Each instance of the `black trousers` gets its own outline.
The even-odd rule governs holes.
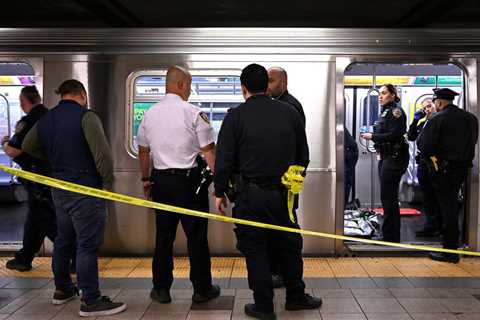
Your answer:
[[[56,215],[50,189],[35,184],[27,183],[26,187],[28,194],[28,211],[27,218],[24,225],[23,245],[22,249],[15,253],[15,259],[23,264],[30,265],[43,244],[45,237],[48,237],[53,243],[57,233]]]
[[[209,290],[212,282],[210,257],[207,234],[208,220],[206,219],[177,214],[156,209],[156,245],[152,264],[153,282],[154,289],[170,289],[173,282],[173,244],[176,236],[177,226],[180,221],[187,238],[187,244],[190,263],[190,278],[195,292],[205,292]],[[205,207],[208,203],[208,191],[204,190],[199,196],[195,194],[200,178],[200,172],[194,169],[188,174],[169,174],[154,170],[152,174],[153,187],[152,191],[153,201],[196,210],[209,210]]]
[[[390,156],[386,157],[378,162],[378,166],[380,181],[380,189],[382,206],[384,211],[384,221],[382,226],[383,240],[394,242],[400,242],[400,231],[401,225],[399,204],[398,202],[399,186],[401,179],[407,168],[409,156],[408,152],[402,154],[396,159]]]
[[[467,168],[458,168],[454,169],[450,169],[445,173],[431,174],[432,183],[439,206],[442,217],[443,247],[449,249],[457,249],[459,244],[459,202],[458,197],[462,183],[466,180],[467,172]]]
[[[281,260],[281,256],[277,250],[278,248],[274,245],[269,245],[268,254],[269,252],[270,265],[271,273],[276,276],[281,275],[280,270]],[[295,221],[298,223],[297,213],[299,197],[297,194],[294,199],[293,214]]]
[[[346,205],[349,201],[351,192],[353,188],[353,184],[355,180],[355,168],[358,161],[358,152],[355,152],[347,150],[345,151],[344,168],[344,204]]]
[[[249,287],[253,292],[255,303],[258,309],[265,312],[273,312],[273,289],[269,250],[274,250],[279,256],[280,263],[279,267],[280,273],[283,277],[286,289],[286,301],[293,301],[304,296],[305,285],[303,281],[303,262],[301,253],[303,244],[302,238],[299,234],[283,232],[247,226],[241,225],[236,225],[235,232],[237,239],[237,247],[245,257],[247,266]],[[298,224],[292,222],[289,217],[286,191],[279,189],[266,189],[253,185],[247,185],[237,195],[233,213],[234,217],[290,227],[299,228]]]
[[[433,187],[432,179],[429,172],[427,167],[422,164],[418,164],[417,175],[419,182],[420,187],[423,195],[424,203],[425,222],[424,229],[426,230],[437,231],[441,231],[442,227],[442,219],[438,202],[435,195],[435,191]]]

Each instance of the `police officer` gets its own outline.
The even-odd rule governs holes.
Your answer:
[[[203,210],[207,193],[198,195],[196,191],[202,178],[196,160],[198,154],[202,152],[208,165],[213,170],[215,159],[215,148],[213,131],[208,118],[198,107],[187,102],[190,95],[192,77],[186,69],[178,66],[173,66],[168,69],[166,79],[166,96],[147,111],[140,125],[137,139],[139,147],[139,157],[145,196],[152,195],[154,201],[196,210]],[[187,244],[191,267],[190,276],[194,291],[192,298],[193,302],[205,302],[220,295],[220,288],[216,285],[212,285],[211,266],[207,235],[208,221],[206,219],[157,210],[156,221],[156,246],[152,265],[153,279],[152,299],[162,303],[171,303],[170,289],[173,282],[173,259],[172,252],[178,223],[181,223],[187,238]],[[150,173],[150,154],[153,159],[153,169]]]
[[[344,143],[345,147],[344,154],[344,175],[345,179],[344,188],[344,202],[345,206],[348,203],[353,186],[354,182],[356,163],[357,165],[359,155],[358,146],[355,140],[347,128],[345,126],[344,133]]]
[[[273,100],[266,95],[268,83],[268,74],[265,68],[257,64],[252,64],[243,69],[240,79],[245,102],[229,112],[224,119],[219,135],[214,181],[217,210],[222,213],[226,203],[225,195],[231,177],[235,176],[236,199],[233,211],[233,217],[295,228],[299,228],[297,221],[291,218],[287,204],[287,191],[281,183],[281,178],[290,166],[296,164],[306,167],[309,162],[308,148],[305,131],[301,119],[296,111],[282,102]],[[302,249],[302,239],[299,234],[282,232],[236,224],[237,247],[246,258],[249,286],[253,291],[255,304],[247,304],[244,310],[247,315],[260,319],[276,319],[273,304],[273,288],[268,251],[272,246],[281,257],[282,262],[280,269],[286,288],[286,310],[312,309],[320,307],[322,301],[305,293],[305,285],[302,279],[303,272]]]
[[[393,242],[400,242],[400,230],[401,226],[400,211],[398,200],[399,187],[400,181],[407,168],[409,160],[409,154],[408,145],[404,137],[406,130],[406,116],[402,108],[398,106],[400,100],[394,86],[390,84],[384,84],[379,91],[379,102],[381,106],[381,112],[380,119],[374,124],[374,133],[365,133],[361,136],[367,140],[373,140],[375,148],[379,154],[379,160],[378,167],[380,182],[381,201],[384,212],[384,221],[382,226],[383,240]]]
[[[288,104],[298,112],[305,128],[305,122],[306,120],[302,105],[295,97],[288,92],[288,80],[286,71],[280,67],[273,67],[268,70],[268,85],[267,94],[273,98],[279,100]],[[279,288],[284,286],[282,275],[280,275],[279,266],[281,262],[279,259],[279,255],[273,250],[268,250],[271,257],[271,261],[272,279],[274,288]],[[294,214],[296,217],[296,211],[298,208],[298,196],[295,196],[294,205]]]
[[[425,224],[422,229],[417,231],[416,235],[420,237],[432,237],[440,235],[441,225],[441,218],[440,213],[426,163],[418,150],[417,151],[416,159],[417,167],[417,175],[419,183],[423,196],[424,202]],[[415,112],[413,121],[409,127],[407,135],[409,141],[416,141],[418,137],[421,133],[427,121],[431,119],[435,113],[435,106],[431,98],[426,98],[421,102],[422,108]]]
[[[268,85],[267,94],[273,98],[284,102],[292,106],[299,114],[303,123],[304,128],[306,123],[306,118],[301,103],[292,95],[288,91],[288,80],[286,71],[280,67],[273,67],[268,70],[269,81]]]
[[[441,89],[434,89],[433,100],[438,113],[427,122],[417,142],[423,159],[428,163],[432,183],[442,216],[443,228],[443,247],[447,249],[457,249],[459,244],[459,224],[458,219],[459,215],[458,196],[461,187],[467,176],[468,168],[472,166],[472,161],[475,154],[475,147],[478,137],[478,120],[473,114],[459,108],[453,104],[454,97],[459,94],[448,88]],[[459,263],[459,255],[447,253],[430,253],[430,258],[434,260]]]
[[[71,79],[62,83],[55,92],[61,96],[59,104],[43,116],[27,135],[22,145],[24,151],[38,157],[46,157],[51,164],[53,177],[59,179],[95,188],[111,189],[113,178],[113,167],[110,149],[99,117],[87,108],[88,102],[86,90],[81,82]],[[72,254],[73,246],[77,246],[77,280],[83,296],[79,314],[83,316],[100,316],[116,314],[126,309],[126,304],[112,301],[107,297],[100,294],[98,280],[98,251],[103,241],[106,219],[106,200],[59,189],[51,189],[57,216],[57,237],[55,238],[52,265],[56,290],[53,296],[52,304],[63,304],[75,298],[78,292],[68,272],[68,264]]]
[[[47,237],[53,242],[56,235],[56,219],[54,207],[49,187],[31,182],[27,180],[22,180],[22,183],[25,187],[28,193],[28,214],[24,225],[23,246],[21,250],[15,253],[15,258],[6,263],[6,268],[21,271],[27,271],[32,269],[32,262],[36,254],[40,249],[45,237]],[[42,174],[49,174],[49,166],[47,162],[33,157],[26,153],[22,152],[21,147],[24,139],[28,132],[34,125],[48,110],[41,102],[40,94],[35,86],[25,86],[21,91],[19,99],[21,108],[26,115],[21,118],[16,124],[15,133],[11,138],[8,136],[4,137],[2,144],[4,152],[14,160],[24,170]]]

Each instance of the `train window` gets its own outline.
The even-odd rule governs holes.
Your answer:
[[[20,106],[19,99],[19,95],[22,88],[27,85],[35,85],[35,74],[34,70],[30,64],[22,62],[0,62],[0,137],[13,135],[15,126],[19,119],[23,116],[23,112]],[[2,171],[0,173],[0,185],[7,185],[14,182],[9,174]],[[15,165],[6,154],[0,148],[0,164],[10,166]]]
[[[189,102],[198,106],[208,115],[215,132],[215,140],[218,135],[219,129],[228,109],[235,107],[243,101],[240,82],[240,70],[211,71],[191,70],[192,77],[191,94]],[[138,152],[138,148],[136,138],[139,126],[145,113],[150,107],[161,99],[165,94],[165,90],[166,70],[136,72],[129,79],[129,101],[127,111],[128,126],[127,130],[128,134],[128,150],[132,155],[136,156]]]

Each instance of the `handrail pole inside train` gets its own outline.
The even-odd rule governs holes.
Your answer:
[[[370,162],[371,168],[370,172],[371,172],[370,176],[371,180],[370,186],[371,190],[370,195],[371,195],[370,208],[373,209],[375,205],[375,174],[374,176],[375,168],[375,150],[373,146],[371,141],[367,141],[366,146],[367,152],[371,153],[370,154]],[[376,92],[377,95],[379,95],[379,91],[376,87],[376,80],[375,65],[373,66],[372,83],[372,88],[369,89],[367,93],[367,126],[369,127],[373,125],[371,122],[372,111],[371,108],[371,97],[373,92]]]

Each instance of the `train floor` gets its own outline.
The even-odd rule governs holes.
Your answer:
[[[307,292],[323,298],[323,304],[320,309],[295,312],[284,311],[284,289],[275,289],[275,307],[278,319],[304,319],[344,320],[367,319],[373,320],[432,319],[480,319],[480,258],[464,258],[456,265],[437,262],[422,257],[380,258],[304,258],[304,274]],[[151,300],[149,294],[151,287],[151,258],[99,258],[102,293],[128,304],[128,308],[124,313],[104,319],[153,319],[198,320],[249,319],[243,312],[243,305],[252,301],[252,295],[246,279],[247,274],[244,259],[216,257],[212,258],[212,273],[215,281],[222,289],[221,297],[205,304],[195,304],[191,302],[192,290],[188,279],[189,269],[188,258],[178,256],[175,260],[175,279],[171,293],[173,300],[171,304],[160,304]],[[16,320],[25,319],[78,319],[79,298],[61,306],[55,306],[50,303],[54,287],[50,267],[51,259],[47,257],[35,258],[33,271],[21,273],[4,268],[7,257],[1,257],[0,262],[0,319]]]

